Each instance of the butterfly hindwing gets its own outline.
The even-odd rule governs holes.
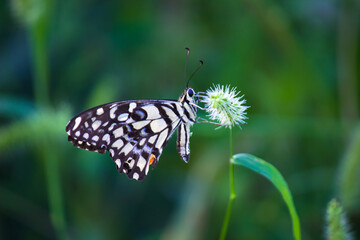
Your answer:
[[[120,173],[125,172],[129,178],[141,180],[146,176],[151,165],[155,168],[163,149],[176,129],[179,125],[181,121],[181,107],[178,101],[170,100],[133,100],[110,103],[93,108],[83,112],[74,117],[68,124],[66,128],[68,135],[68,139],[77,147],[92,151],[96,151],[102,153],[109,152]]]
[[[163,149],[166,145],[172,134],[171,127],[166,127],[166,128],[157,133],[152,133],[138,141],[131,139],[129,139],[127,135],[118,139],[118,143],[113,144],[110,150],[110,154],[117,166],[120,173],[125,172],[129,178],[133,178],[138,180],[142,180],[147,174],[149,170],[150,166],[155,167],[158,161]],[[120,149],[116,147],[121,146]]]

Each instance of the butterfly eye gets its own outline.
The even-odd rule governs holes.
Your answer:
[[[193,97],[193,96],[195,93],[193,89],[191,88],[189,88],[187,92],[188,92],[189,97]]]

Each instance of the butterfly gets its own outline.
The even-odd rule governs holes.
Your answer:
[[[191,88],[187,88],[178,100],[129,100],[110,103],[98,106],[85,111],[77,115],[69,121],[66,127],[66,131],[68,135],[68,139],[74,146],[91,151],[102,153],[109,151],[111,157],[116,164],[117,168],[120,173],[124,173],[130,178],[138,180],[143,180],[148,173],[150,165],[155,167],[164,148],[175,131],[177,129],[177,151],[185,162],[188,162],[190,153],[189,140],[191,135],[190,128],[196,121],[197,111],[196,104],[195,91]]]
[[[115,163],[119,173],[125,173],[130,179],[143,180],[148,173],[150,167],[155,168],[164,149],[176,129],[177,131],[177,150],[182,159],[188,163],[190,152],[189,142],[191,134],[190,128],[196,121],[198,104],[198,98],[193,88],[188,87],[189,80],[198,71],[204,62],[200,61],[201,64],[196,71],[192,74],[187,82],[185,90],[178,100],[158,100],[154,99],[146,100],[128,100],[109,103],[92,108],[77,115],[69,121],[66,127],[66,131],[68,135],[68,139],[76,147],[104,154],[106,151],[110,152],[110,156]],[[186,63],[185,65],[185,80],[186,78]]]

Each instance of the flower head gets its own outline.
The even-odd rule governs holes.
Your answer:
[[[341,204],[337,199],[332,199],[329,203],[327,207],[326,215],[327,225],[326,234],[329,240],[330,239],[353,239],[350,231],[350,227],[345,213]]]
[[[244,120],[247,119],[245,110],[250,107],[242,105],[247,101],[243,97],[243,95],[239,96],[240,92],[237,92],[235,87],[230,89],[230,85],[226,86],[215,85],[206,91],[206,95],[203,97],[202,102],[205,103],[205,108],[209,115],[210,119],[219,121],[220,124],[230,128],[235,125],[245,124]]]

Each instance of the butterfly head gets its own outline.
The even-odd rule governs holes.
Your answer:
[[[180,98],[179,101],[183,103],[187,102],[188,103],[193,106],[193,104],[197,104],[198,102],[198,98],[196,93],[193,88],[189,87],[190,88],[186,88],[184,92]]]
[[[187,94],[189,98],[191,98],[195,95],[195,91],[191,88],[187,88],[186,91],[187,89],[186,94]]]

